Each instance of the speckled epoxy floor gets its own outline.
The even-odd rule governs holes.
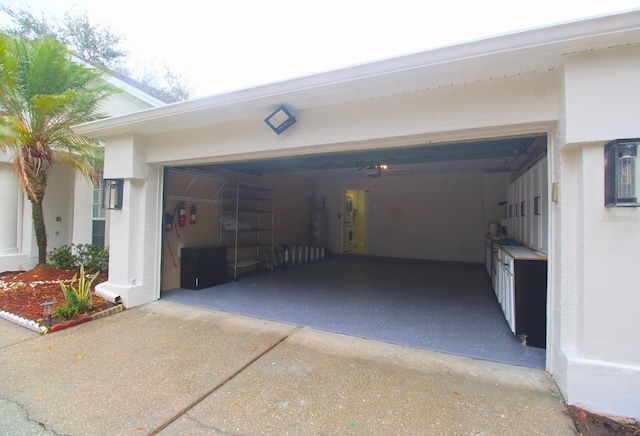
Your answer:
[[[544,368],[546,350],[525,346],[510,331],[494,295],[486,272],[480,267],[389,262],[360,258],[339,257],[312,263],[281,268],[273,272],[263,272],[242,276],[239,281],[197,291],[178,289],[162,292],[161,299],[237,313],[392,343],[482,359],[526,366]]]

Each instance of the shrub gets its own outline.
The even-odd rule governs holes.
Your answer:
[[[109,256],[108,248],[103,248],[93,244],[78,244],[76,247],[76,252],[77,264],[83,265],[90,271],[101,271],[105,272],[108,270]]]
[[[51,250],[48,254],[49,261],[54,267],[67,270],[72,270],[83,264],[88,271],[102,271],[106,273],[108,269],[109,255],[108,248],[103,248],[93,244],[74,244],[70,245],[65,245]]]
[[[55,316],[59,317],[63,319],[68,319],[73,317],[77,315],[78,311],[77,307],[71,307],[65,304],[56,308],[55,315]]]
[[[62,247],[52,249],[48,254],[49,262],[54,266],[61,269],[70,270],[77,268],[77,258],[72,253],[72,246],[66,245],[60,246]]]

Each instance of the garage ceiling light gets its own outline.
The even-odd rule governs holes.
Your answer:
[[[279,135],[280,134],[296,122],[296,119],[291,113],[284,105],[280,105],[277,109],[264,120],[267,124],[272,129]]]

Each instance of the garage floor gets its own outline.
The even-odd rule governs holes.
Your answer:
[[[273,272],[263,272],[242,276],[241,280],[198,291],[179,289],[164,291],[160,297],[166,300],[307,326],[324,330],[414,347],[489,360],[526,366],[544,368],[546,350],[522,345],[521,341],[511,333],[493,293],[489,278],[482,267],[422,264],[353,258],[346,256],[301,265],[284,267]]]

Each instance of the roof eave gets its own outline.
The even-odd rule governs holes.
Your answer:
[[[541,52],[556,52],[564,55],[582,51],[618,45],[640,43],[640,9],[626,12],[528,30],[437,48],[402,56],[371,62],[350,67],[217,95],[209,96],[79,125],[74,128],[77,133],[93,137],[104,137],[136,131],[137,126],[145,126],[147,130],[152,126],[166,127],[164,121],[168,118],[231,105],[259,105],[278,97],[284,102],[287,97],[298,93],[343,86],[348,83],[361,82],[397,73],[468,61],[495,56],[534,55]]]

